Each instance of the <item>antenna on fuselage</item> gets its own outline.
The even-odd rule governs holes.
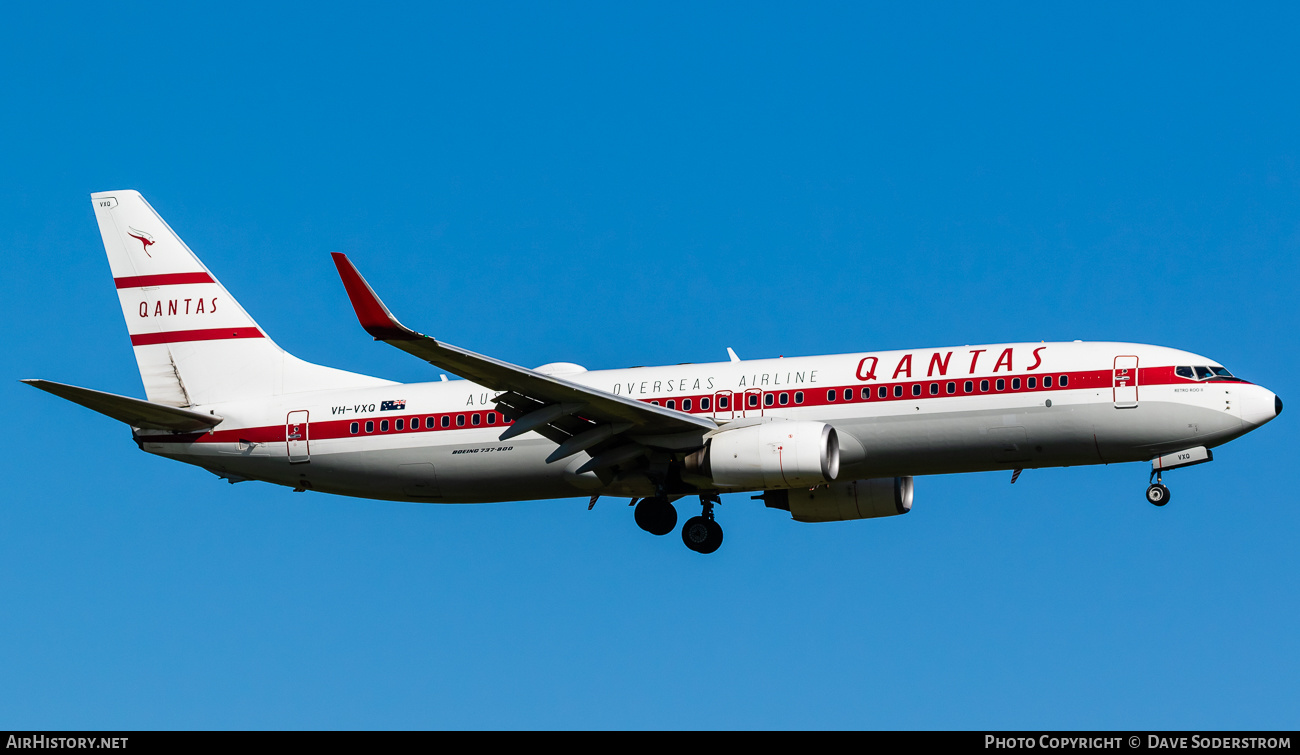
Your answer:
[[[734,351],[731,347],[727,347],[727,352],[729,356],[731,362],[740,362],[741,360]]]

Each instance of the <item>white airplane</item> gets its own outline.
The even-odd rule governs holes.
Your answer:
[[[1141,461],[1153,464],[1147,500],[1160,507],[1170,500],[1162,472],[1212,460],[1211,450],[1277,417],[1283,405],[1275,393],[1234,376],[1210,358],[1169,348],[1127,343],[1018,343],[741,361],[729,350],[730,362],[594,371],[566,362],[528,369],[446,344],[400,325],[344,254],[332,255],[361,325],[370,335],[466,380],[403,384],[303,362],[279,348],[137,192],[126,190],[92,194],[92,201],[148,400],[142,400],[41,380],[23,381],[130,425],[140,449],[207,469],[230,482],[261,480],[293,488],[385,500],[438,503],[505,501],[601,495],[631,497],[638,526],[660,536],[676,528],[675,500],[698,495],[702,511],[681,528],[690,549],[711,554],[723,540],[712,510],[721,493],[746,492],[806,523],[901,515],[912,509],[914,476],[997,470],[1036,468]]]

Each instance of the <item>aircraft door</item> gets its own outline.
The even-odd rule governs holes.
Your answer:
[[[755,388],[753,389],[747,389],[744,393],[743,415],[746,417],[760,417],[763,415],[762,390]]]
[[[305,410],[296,410],[289,413],[286,420],[286,442],[288,456],[290,463],[310,462],[309,451],[308,425],[309,412]]]
[[[1115,356],[1113,370],[1113,395],[1115,408],[1133,408],[1138,406],[1138,357],[1131,355]]]
[[[715,419],[734,419],[735,415],[734,397],[732,391],[720,391],[714,394],[714,410],[713,415]]]

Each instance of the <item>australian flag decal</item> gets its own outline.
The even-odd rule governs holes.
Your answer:
[[[406,402],[405,400],[392,400],[388,401],[383,401],[380,406],[380,411],[387,411],[404,410]]]

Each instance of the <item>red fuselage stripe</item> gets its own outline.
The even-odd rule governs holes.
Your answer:
[[[852,404],[861,404],[1014,394],[1051,394],[1061,391],[1111,389],[1114,375],[1111,369],[1089,371],[1009,374],[931,379],[921,381],[856,383],[848,385],[766,389],[749,389],[759,396],[760,407],[746,407],[745,389],[716,391],[711,393],[639,400],[664,405],[671,399],[675,408],[681,407],[684,400],[691,400],[690,414],[709,416],[740,417],[769,410]],[[312,421],[309,425],[309,440],[315,440],[498,428],[510,425],[500,414],[485,408],[471,411],[378,413],[353,418]],[[150,442],[173,443],[231,443],[243,440],[258,443],[285,442],[286,433],[283,424],[240,429],[220,430],[202,434],[147,437]],[[1197,385],[1204,382],[1177,377],[1172,366],[1139,369],[1138,388],[1160,385]],[[728,409],[718,409],[715,405],[720,395],[728,396]],[[773,406],[763,405],[762,394],[773,394]],[[700,398],[707,398],[711,401],[709,410],[700,410]],[[912,396],[912,385],[922,385],[921,396]],[[794,402],[795,391],[804,393],[802,404]],[[946,393],[947,382],[955,382],[955,393]],[[871,388],[870,399],[862,399],[862,388]],[[1052,378],[1052,387],[1042,387],[1043,377]],[[1036,388],[1027,388],[1029,377],[1036,377]],[[1012,379],[1020,379],[1021,389],[1012,388]],[[930,383],[938,385],[938,394],[930,394]],[[894,386],[902,387],[902,396],[894,397]],[[879,387],[887,388],[886,398],[879,398]],[[965,381],[973,382],[971,393],[965,392]],[[420,427],[411,430],[412,419],[419,419]],[[447,428],[440,425],[443,415],[449,418]],[[781,393],[786,393],[787,404],[779,404]],[[835,391],[836,401],[828,400],[828,391]],[[996,389],[998,379],[1004,380],[1003,390]],[[473,415],[480,415],[480,425],[473,424]],[[843,399],[845,389],[851,391],[851,399]],[[980,390],[982,381],[988,381],[988,390]],[[1067,386],[1060,386],[1061,376],[1067,377]],[[488,414],[493,414],[494,424],[487,424]],[[389,430],[381,430],[381,422],[387,421]],[[397,420],[403,421],[403,430],[396,429]],[[463,417],[464,424],[458,424],[457,417]],[[364,430],[367,423],[371,423],[371,431]]]
[[[255,328],[246,327],[242,328],[220,328],[139,334],[131,335],[132,346],[136,346],[195,341],[219,340],[253,338],[263,338],[264,334]]]
[[[152,287],[170,285],[206,283],[214,283],[213,278],[207,272],[189,272],[185,273],[179,273],[123,277],[114,279],[116,289],[142,287]]]

